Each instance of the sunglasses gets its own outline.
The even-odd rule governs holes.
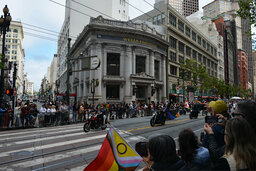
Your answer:
[[[238,116],[238,117],[242,116],[244,119],[245,115],[241,113],[233,113],[231,114],[233,118],[234,117]]]

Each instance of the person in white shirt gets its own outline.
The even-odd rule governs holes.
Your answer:
[[[53,104],[50,109],[50,122],[53,126],[55,119],[56,108]]]
[[[39,125],[40,127],[43,123],[45,118],[46,111],[47,111],[45,107],[45,104],[43,104],[40,109],[40,114],[38,115],[39,121]]]

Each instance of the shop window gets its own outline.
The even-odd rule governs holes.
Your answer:
[[[137,56],[136,54],[136,72],[137,74],[143,72],[145,73],[146,63],[146,57],[144,56]]]
[[[107,53],[107,75],[119,76],[120,74],[120,54],[118,53]]]
[[[116,100],[120,99],[120,86],[118,85],[106,85],[106,98],[109,99]]]

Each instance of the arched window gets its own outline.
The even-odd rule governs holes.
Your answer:
[[[16,29],[13,30],[14,33],[18,33],[18,30]]]

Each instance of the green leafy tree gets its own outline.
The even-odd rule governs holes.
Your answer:
[[[240,7],[238,11],[237,10],[237,15],[244,19],[248,19],[251,26],[252,26],[256,27],[256,10],[255,12],[256,1],[252,0],[239,0],[238,2]],[[250,28],[247,32],[250,36],[251,34],[251,29]]]

